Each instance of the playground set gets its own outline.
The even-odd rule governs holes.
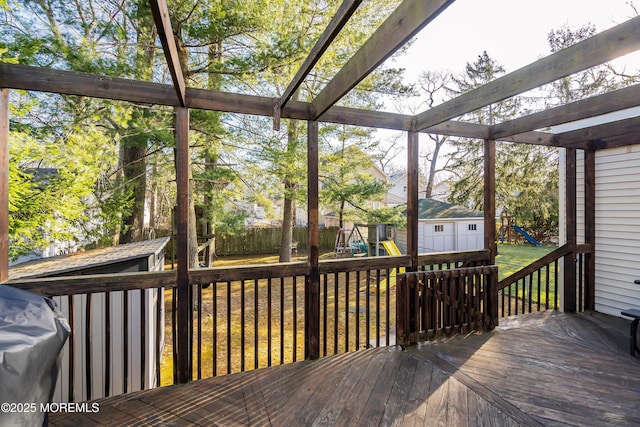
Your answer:
[[[378,256],[400,256],[402,254],[395,242],[397,229],[395,225],[389,224],[375,224],[371,225],[355,224],[352,229],[346,228],[339,229],[336,238],[334,252],[334,258]],[[380,289],[383,293],[389,287],[395,286],[396,282],[397,269],[393,268],[389,273],[388,282],[386,278],[380,282]],[[360,228],[367,229],[367,239],[364,238]],[[400,268],[400,272],[404,273],[404,268]]]
[[[529,243],[537,247],[543,246],[540,242],[536,240],[525,230],[516,224],[514,222],[512,216],[501,216],[501,224],[499,232],[499,239],[500,243],[511,243],[515,241],[515,236],[512,235],[512,230],[518,233]]]

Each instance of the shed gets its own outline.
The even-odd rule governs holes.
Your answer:
[[[474,210],[429,198],[423,198],[418,200],[418,253],[482,249],[484,245],[484,212]],[[407,230],[397,230],[397,245],[405,254],[407,249]]]
[[[73,381],[73,392],[75,401],[93,399],[105,396],[105,386],[110,390],[112,395],[140,390],[157,386],[159,380],[156,376],[157,360],[155,352],[148,349],[162,349],[164,342],[164,302],[163,293],[154,288],[134,291],[109,293],[108,302],[105,293],[92,295],[89,311],[87,310],[87,295],[77,295],[66,297],[53,297],[67,319],[74,319],[74,335],[73,340],[74,362],[73,373],[69,373],[69,340],[65,345],[62,352],[63,360],[56,384],[53,402],[72,402],[68,395],[68,382]],[[9,269],[9,279],[29,279],[86,275],[106,274],[164,270],[164,250],[170,237],[157,239],[39,259],[15,265]],[[91,339],[90,368],[94,373],[109,370],[110,384],[102,382],[103,376],[97,375],[91,386],[91,396],[85,394],[85,377],[87,356],[84,349],[87,341],[87,313],[90,313],[90,337],[100,337],[100,339]],[[108,336],[105,331],[105,316],[111,318],[111,327]],[[110,335],[109,353],[107,357],[105,338]],[[124,361],[122,348],[126,346],[129,357]],[[73,306],[73,315],[69,312]]]

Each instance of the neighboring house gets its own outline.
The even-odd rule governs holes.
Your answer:
[[[406,204],[407,202],[407,185],[408,173],[405,171],[401,172],[395,173],[388,177],[388,180],[390,187],[383,199],[386,207],[387,206],[391,207]],[[419,183],[418,194],[424,195],[426,188],[422,183]]]
[[[128,291],[128,309],[125,316],[124,292],[114,292],[110,295],[108,315],[111,319],[110,340],[110,389],[112,395],[140,390],[142,380],[145,388],[157,387],[155,349],[164,345],[164,295],[156,289]],[[164,250],[170,237],[157,239],[30,261],[9,268],[9,280],[38,278],[164,270]],[[86,339],[86,316],[87,310],[86,295],[74,295],[73,299],[74,339],[73,345],[74,357],[73,388],[75,401],[86,401],[85,388],[86,357],[84,350]],[[105,294],[93,294],[91,301],[91,330],[92,342],[90,359],[92,372],[103,372],[106,364],[104,339],[106,332],[104,327],[106,315]],[[68,366],[69,352],[69,340],[61,352],[63,359],[53,398],[53,402],[68,402],[69,378]],[[104,397],[103,375],[93,375],[91,398]],[[66,318],[70,320],[70,297],[54,297],[56,302]],[[124,366],[122,346],[127,335],[128,359],[127,391],[124,390]],[[143,338],[147,350],[144,354],[140,349]],[[125,317],[128,322],[128,334],[124,333]],[[145,331],[141,337],[141,321],[145,322]],[[163,325],[158,330],[156,325]]]
[[[634,280],[640,279],[640,144],[595,151],[595,208],[596,216],[595,239],[595,310],[615,316],[620,316],[620,312],[631,307],[640,307],[640,285],[634,284]],[[577,161],[577,244],[584,243],[585,206],[584,177],[584,158],[582,150],[578,150]],[[561,184],[560,201],[562,202],[560,232],[561,239],[566,235],[565,212],[564,162],[561,162]],[[565,159],[561,154],[560,159]]]
[[[477,211],[432,199],[419,199],[418,204],[418,249],[419,253],[484,249],[484,215],[483,211]],[[407,253],[407,230],[397,230],[396,244],[403,253]]]

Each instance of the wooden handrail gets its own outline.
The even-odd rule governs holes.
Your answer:
[[[484,261],[489,261],[490,257],[490,252],[487,248],[483,250],[474,250],[450,252],[440,252],[421,254],[418,257],[418,265],[434,265],[446,263],[459,262],[466,263]]]
[[[86,294],[156,288],[170,288],[176,286],[176,273],[173,269],[168,271],[86,275],[11,280],[3,284],[40,294],[47,297],[67,295]]]

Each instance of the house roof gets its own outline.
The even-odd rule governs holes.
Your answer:
[[[33,260],[9,267],[9,279],[24,279],[54,276],[90,268],[98,267],[150,256],[161,252],[169,241],[170,236],[156,239],[79,252],[71,254]]]
[[[419,219],[439,219],[470,218],[483,218],[485,214],[481,211],[474,210],[433,199],[423,199],[418,200],[418,215]]]

